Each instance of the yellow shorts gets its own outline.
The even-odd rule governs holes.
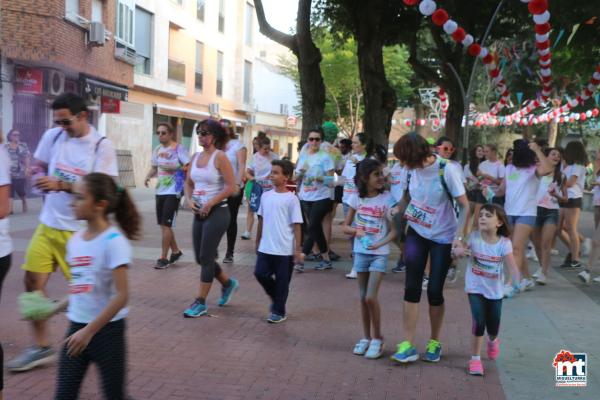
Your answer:
[[[55,229],[41,223],[36,229],[32,237],[25,255],[25,262],[21,267],[26,271],[38,273],[51,273],[55,271],[57,266],[59,266],[67,280],[71,279],[70,269],[66,261],[66,246],[68,241],[74,232]]]

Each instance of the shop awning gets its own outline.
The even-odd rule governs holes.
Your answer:
[[[154,106],[157,114],[169,116],[185,118],[195,120],[202,120],[210,117],[210,113],[202,111],[163,104],[155,103]]]
[[[106,97],[122,101],[128,101],[128,89],[123,87],[96,80],[80,74],[82,92],[85,97],[90,97],[94,99],[98,99],[102,97]]]

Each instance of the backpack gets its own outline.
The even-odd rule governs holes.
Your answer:
[[[451,194],[444,178],[445,170],[446,165],[448,164],[448,160],[440,157],[438,176],[440,177],[440,182],[451,203],[457,217],[458,217],[459,211],[458,205]],[[410,200],[410,195],[409,188],[411,176],[410,169],[407,173],[407,185],[405,190],[405,194]]]
[[[96,155],[98,151],[100,145],[103,140],[107,138],[105,137],[101,137],[96,143],[94,153],[94,155]],[[53,139],[52,146],[53,148],[60,136],[64,131],[65,130],[62,130],[58,132]]]

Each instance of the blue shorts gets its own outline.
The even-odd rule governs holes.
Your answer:
[[[509,225],[514,226],[518,224],[528,225],[534,227],[536,226],[536,221],[537,217],[535,216],[521,216],[507,215],[508,219]]]
[[[536,227],[540,228],[547,224],[558,225],[559,221],[559,209],[549,209],[542,207],[537,207]]]
[[[386,273],[388,255],[381,255],[358,253],[354,253],[354,263],[353,265],[356,272],[377,272]]]

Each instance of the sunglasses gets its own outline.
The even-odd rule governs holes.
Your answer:
[[[308,140],[310,142],[317,141],[315,142],[320,142],[321,140],[321,138],[319,137],[309,137]]]
[[[167,131],[158,131],[155,133],[159,136],[161,136],[169,134],[169,132]]]
[[[206,130],[197,130],[197,135],[198,135],[203,137],[211,134],[212,133]]]
[[[450,146],[451,147],[447,146],[440,146],[437,148],[443,151],[454,151],[454,148]]]
[[[72,123],[76,118],[77,117],[72,117],[74,118],[68,119],[55,120],[53,121],[55,125],[64,126],[70,126]]]

